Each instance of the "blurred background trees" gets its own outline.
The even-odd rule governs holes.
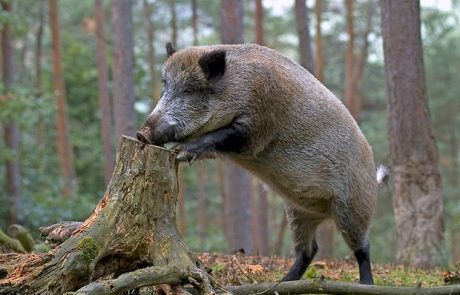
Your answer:
[[[390,160],[390,147],[386,125],[405,119],[419,125],[415,106],[405,105],[396,117],[387,117],[387,88],[383,44],[380,6],[377,0],[309,1],[240,0],[226,1],[196,0],[101,0],[89,1],[45,0],[33,1],[1,0],[0,20],[2,57],[0,64],[2,71],[0,90],[0,188],[0,229],[16,221],[34,230],[39,226],[63,220],[81,220],[87,217],[105,190],[105,182],[113,164],[113,151],[121,133],[132,134],[157,102],[161,92],[161,67],[166,57],[164,46],[167,41],[173,41],[178,49],[197,44],[256,42],[275,49],[305,65],[350,108],[374,150],[376,163],[396,164],[395,160]],[[210,160],[193,166],[184,165],[182,175],[180,221],[181,229],[189,245],[198,251],[230,251],[242,248],[252,253],[290,255],[291,246],[281,199],[245,172],[219,161]],[[441,227],[437,229],[435,260],[441,262],[460,260],[460,130],[460,80],[460,32],[459,25],[460,7],[458,1],[434,1],[422,1],[420,12],[420,27],[423,52],[426,106],[438,151],[443,193],[438,195],[437,203],[423,202],[420,194],[415,195],[413,201],[403,205],[404,210],[422,211],[430,206],[444,206],[444,233]],[[395,220],[393,201],[397,204],[398,192],[390,184],[379,189],[378,206],[370,234],[374,261],[395,262],[401,250],[396,233],[409,235]],[[350,254],[342,241],[330,228],[325,230],[325,245],[334,245],[322,255],[343,258]],[[428,146],[428,140],[428,136],[416,138]],[[405,144],[410,140],[404,136],[396,141]],[[68,139],[67,147],[61,148],[59,142]],[[64,170],[62,161],[69,161],[68,169]],[[414,83],[400,79],[405,86]],[[398,97],[397,101],[406,102],[406,97]],[[231,233],[243,227],[243,233]],[[63,138],[61,128],[67,128]]]

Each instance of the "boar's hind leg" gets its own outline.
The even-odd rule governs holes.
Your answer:
[[[371,210],[354,210],[345,203],[340,203],[339,205],[335,204],[333,211],[335,222],[337,227],[343,236],[345,241],[352,250],[359,265],[360,283],[362,284],[373,285],[373,278],[371,270],[370,253],[370,247],[368,237],[367,235],[371,216]]]
[[[286,202],[286,210],[290,227],[292,232],[295,249],[296,258],[294,263],[288,273],[283,279],[283,281],[292,281],[301,279],[307,268],[313,259],[318,250],[318,246],[315,239],[315,231],[322,220],[321,218],[313,217],[293,205]]]

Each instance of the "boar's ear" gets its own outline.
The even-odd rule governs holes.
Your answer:
[[[226,65],[225,59],[226,57],[226,50],[216,50],[211,52],[207,53],[200,57],[198,63],[202,70],[208,80],[215,79],[222,77],[225,71]]]
[[[167,42],[165,48],[166,48],[167,56],[168,57],[172,56],[176,51],[173,47],[171,42]]]

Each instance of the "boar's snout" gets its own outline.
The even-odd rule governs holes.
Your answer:
[[[146,144],[151,144],[161,146],[166,143],[171,142],[176,140],[176,135],[175,124],[171,125],[165,122],[159,122],[155,119],[153,123],[149,118],[144,125],[136,134],[137,139],[142,142]]]

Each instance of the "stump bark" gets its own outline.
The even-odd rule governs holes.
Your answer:
[[[168,282],[191,281],[200,286],[205,293],[212,292],[208,284],[207,274],[197,267],[197,261],[180,238],[176,222],[176,208],[178,187],[177,180],[177,172],[178,164],[174,152],[158,147],[146,145],[131,138],[123,137],[120,143],[113,175],[104,196],[90,217],[71,236],[55,249],[46,255],[22,256],[0,256],[0,265],[6,275],[0,282],[0,293],[59,294],[77,290],[100,278],[116,279],[124,273],[124,280],[135,279],[136,272],[129,272],[144,268],[152,272],[169,272]],[[116,291],[120,292],[140,285],[131,283]],[[89,294],[92,289],[87,285],[79,294]],[[111,293],[111,286],[107,285],[104,292],[97,294]]]

